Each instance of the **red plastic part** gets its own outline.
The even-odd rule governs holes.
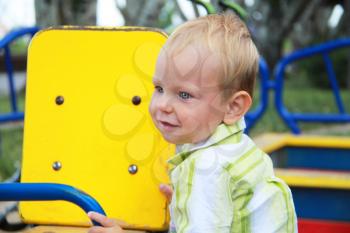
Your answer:
[[[327,221],[322,220],[304,219],[298,219],[298,227],[299,233],[316,233],[314,232],[321,233],[350,233],[350,222]]]

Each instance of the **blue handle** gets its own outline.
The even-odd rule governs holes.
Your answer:
[[[103,209],[96,200],[87,194],[71,186],[62,184],[48,183],[0,183],[0,201],[45,201],[62,200],[71,202],[77,205],[83,209],[87,213],[90,211],[94,211],[99,213],[105,215],[105,213]],[[94,225],[100,225],[96,222],[93,222]]]

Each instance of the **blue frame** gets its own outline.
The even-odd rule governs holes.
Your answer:
[[[300,134],[301,131],[297,124],[298,121],[311,122],[339,123],[350,122],[350,114],[346,113],[343,102],[341,98],[339,88],[331,60],[329,56],[329,53],[334,50],[350,46],[350,38],[331,41],[309,48],[298,50],[283,58],[278,63],[275,70],[275,106],[279,114],[294,134]],[[334,95],[336,104],[338,108],[339,113],[330,114],[318,113],[313,113],[309,114],[303,113],[292,113],[288,111],[283,102],[283,90],[285,70],[288,65],[296,61],[316,55],[321,55],[323,58]]]
[[[262,116],[266,110],[269,103],[269,89],[274,88],[274,82],[269,80],[270,74],[268,66],[264,58],[260,56],[259,65],[260,89],[260,101],[258,105],[255,109],[248,112],[245,116],[246,124],[247,124],[245,132],[248,133],[250,129],[254,126],[258,119],[262,117]]]
[[[62,184],[48,183],[0,183],[0,201],[48,201],[61,200],[68,201],[77,205],[83,209],[87,213],[90,211],[94,211],[106,215],[103,209],[95,199],[87,194],[71,186]],[[100,225],[96,222],[93,222],[94,225]]]
[[[17,39],[25,35],[29,34],[32,38],[35,33],[39,31],[39,27],[30,27],[26,28],[22,28],[12,31],[3,37],[0,41],[0,50],[4,49],[5,66],[9,84],[9,92],[11,104],[11,113],[0,114],[0,123],[4,122],[13,121],[24,120],[24,113],[18,111],[17,103],[17,99],[16,95],[13,74],[13,66],[11,57],[10,44]]]

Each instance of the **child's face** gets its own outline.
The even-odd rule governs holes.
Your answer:
[[[154,123],[167,141],[174,144],[195,143],[199,142],[208,138],[223,120],[226,106],[221,96],[222,92],[219,87],[220,71],[218,60],[213,54],[208,51],[195,49],[196,48],[188,46],[180,53],[175,56],[162,51],[158,58],[155,74],[153,81],[155,88],[149,108]]]

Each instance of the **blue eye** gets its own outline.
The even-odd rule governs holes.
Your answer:
[[[159,93],[163,93],[164,92],[162,87],[158,86],[155,86],[155,90]]]
[[[179,97],[182,99],[189,99],[193,97],[188,93],[186,92],[179,92]]]

